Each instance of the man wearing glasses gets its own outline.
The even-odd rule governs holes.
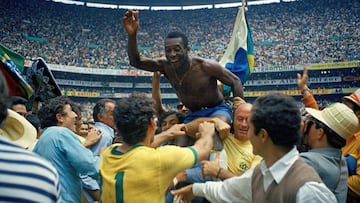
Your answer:
[[[354,134],[358,130],[359,122],[353,111],[344,104],[340,103],[335,103],[325,108],[321,111],[311,108],[306,108],[308,114],[305,118],[303,141],[302,146],[308,146],[309,151],[301,153],[300,155],[305,162],[311,166],[318,172],[320,177],[327,187],[333,192],[337,199],[337,202],[342,203],[346,202],[347,191],[348,171],[346,161],[342,156],[341,148],[345,146],[347,138]]]

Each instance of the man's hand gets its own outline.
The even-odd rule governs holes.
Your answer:
[[[246,103],[245,100],[244,100],[240,97],[234,97],[234,99],[232,109],[234,113],[236,109],[242,104]]]
[[[215,126],[216,129],[219,134],[219,138],[220,136],[221,140],[223,140],[229,135],[231,126],[228,123],[217,117],[213,117],[211,120],[214,122]]]
[[[174,202],[178,202],[191,201],[195,197],[192,191],[192,185],[187,185],[189,186],[186,186],[177,190],[175,190],[171,191],[171,194],[174,195]]]
[[[200,163],[202,164],[202,169],[203,177],[208,176],[215,177],[219,174],[217,174],[220,168],[220,161],[219,156],[220,158],[220,152],[218,152],[217,151],[215,160],[212,161],[204,160]]]
[[[185,135],[186,131],[186,127],[185,124],[176,124],[174,125],[166,131],[164,132],[168,133],[169,137],[169,139],[173,139],[177,137]]]
[[[205,135],[209,135],[214,136],[215,132],[215,130],[214,123],[208,122],[206,121],[199,124],[199,129],[197,135],[196,133],[196,137],[204,136]]]
[[[308,71],[306,66],[304,63],[303,69],[303,73],[302,77],[300,73],[297,74],[297,83],[299,90],[303,90],[309,87],[307,86],[308,78]]]
[[[124,14],[122,21],[123,22],[123,26],[126,31],[129,35],[135,35],[139,27],[139,19],[138,17],[139,13],[138,11],[134,11],[130,9]]]
[[[90,129],[86,138],[86,140],[84,144],[85,147],[89,147],[93,145],[99,141],[101,139],[102,135],[101,131],[99,129],[93,128],[91,129]]]

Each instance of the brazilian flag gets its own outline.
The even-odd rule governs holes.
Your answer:
[[[0,57],[1,55],[0,69],[6,80],[6,83],[8,87],[10,97],[11,96],[20,96],[24,98],[28,99],[33,95],[34,91],[30,84],[26,81],[22,74],[22,73],[24,69],[24,64],[25,58],[17,53],[13,51],[1,44],[0,45]]]
[[[240,7],[236,18],[232,35],[230,41],[226,50],[222,58],[219,63],[236,75],[240,79],[243,84],[248,80],[254,68],[254,52],[252,36],[250,27],[247,21],[245,13],[245,7]],[[229,93],[232,89],[228,86],[224,85],[223,93]]]

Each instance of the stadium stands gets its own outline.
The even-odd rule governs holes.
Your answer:
[[[51,67],[58,67],[53,70],[56,79],[65,94],[79,101],[90,101],[99,97],[110,97],[119,98],[132,91],[151,92],[151,75],[140,72],[129,66],[126,51],[126,34],[121,25],[121,19],[125,9],[105,9],[63,4],[49,1],[33,0],[3,0],[0,6],[1,17],[0,42],[29,59],[36,57],[43,57]],[[355,0],[303,0],[294,2],[285,2],[274,4],[250,6],[247,17],[252,30],[255,53],[255,70],[249,81],[244,85],[246,98],[250,101],[257,96],[271,90],[284,91],[297,97],[295,74],[302,71],[302,64],[310,64],[310,86],[321,99],[334,101],[351,92],[353,88],[359,87],[360,19],[360,3]],[[238,8],[228,8],[224,9],[207,9],[184,11],[139,11],[142,17],[139,42],[140,53],[147,57],[157,57],[163,54],[163,39],[170,30],[180,30],[188,34],[192,50],[192,54],[219,61],[225,50],[231,35]],[[176,103],[177,99],[168,83],[162,78],[162,92],[165,103]]]

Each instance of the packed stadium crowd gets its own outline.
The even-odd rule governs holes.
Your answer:
[[[42,57],[50,64],[72,65],[82,67],[117,69],[121,68],[129,68],[129,64],[126,49],[126,33],[121,26],[121,19],[126,10],[118,9],[90,8],[84,6],[68,5],[47,1],[24,0],[20,1],[4,0],[0,7],[1,21],[2,27],[0,31],[1,43],[19,53],[27,58]],[[316,1],[305,0],[286,3],[250,6],[246,15],[252,31],[255,54],[255,67],[262,68],[272,66],[284,66],[307,63],[322,63],[359,60],[360,34],[360,6],[359,1],[349,0],[336,1],[332,0],[322,0]],[[155,11],[141,10],[140,15],[142,19],[141,24],[139,44],[139,49],[144,56],[155,57],[163,55],[163,39],[170,30],[181,30],[188,35],[192,49],[192,54],[218,61],[220,60],[229,42],[237,12],[237,8],[225,8],[221,9],[208,9],[176,11]]]
[[[359,63],[319,64],[329,67],[336,65],[335,69],[314,69],[312,76],[308,72],[308,63],[327,63],[359,60],[360,42],[359,14],[360,4],[358,0],[303,0],[292,2],[248,7],[248,18],[254,38],[256,68],[261,69],[271,66],[277,68],[282,66],[303,67],[301,74],[297,70],[254,73],[250,84],[261,94],[253,95],[254,101],[246,98],[247,87],[239,77],[218,63],[206,59],[220,60],[228,43],[237,11],[237,8],[182,11],[140,11],[140,18],[137,11],[129,10],[90,8],[39,0],[3,0],[0,6],[1,17],[0,43],[28,58],[42,57],[50,64],[97,68],[122,69],[133,65],[138,69],[153,72],[153,76],[136,81],[126,75],[126,80],[120,81],[115,75],[87,74],[91,71],[115,72],[120,70],[84,69],[79,78],[70,70],[56,80],[66,87],[60,90],[47,66],[32,66],[24,72],[39,72],[28,77],[34,89],[27,92],[14,60],[15,54],[1,47],[0,78],[0,202],[76,202],[87,203],[110,202],[189,202],[196,203],[219,202],[295,202],[360,203],[360,112]],[[163,73],[176,96],[176,107],[164,105],[160,77]],[[328,102],[315,98],[323,87],[329,95],[340,93],[339,100]],[[72,95],[71,87],[77,93],[90,90],[94,103],[85,95]],[[87,102],[80,104],[72,100],[71,96],[83,96]],[[166,54],[164,58],[146,59],[139,56],[158,57]],[[346,86],[354,92],[344,95]],[[181,31],[168,34],[170,30]]]

